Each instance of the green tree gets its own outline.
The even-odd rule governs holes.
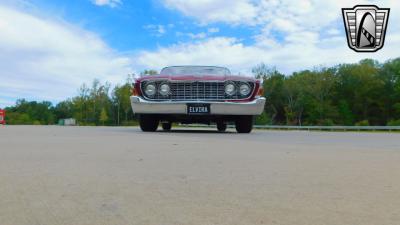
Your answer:
[[[354,116],[348,103],[344,100],[340,100],[338,104],[338,114],[339,112],[338,124],[350,126],[354,124]]]
[[[252,72],[254,76],[258,79],[266,80],[267,79],[274,75],[280,74],[279,73],[275,67],[271,67],[264,63],[261,63],[252,68]]]
[[[26,125],[33,124],[33,121],[30,116],[26,113],[22,113],[9,111],[10,108],[5,109],[8,111],[6,115],[5,121],[6,120],[8,124],[15,125]]]
[[[380,116],[384,114],[384,104],[386,96],[382,94],[385,93],[385,83],[382,76],[380,73],[380,66],[376,61],[370,60],[363,60],[356,64],[346,64],[338,66],[338,77],[339,81],[336,86],[337,100],[345,100],[351,106],[351,110],[355,116],[355,121],[369,120],[372,125],[385,124],[387,121]]]
[[[380,73],[385,84],[384,90],[385,92],[381,94],[386,97],[383,100],[384,108],[385,110],[382,116],[388,119],[400,119],[400,58],[395,58],[397,59],[390,60],[383,64],[380,69]]]
[[[322,125],[326,124],[330,124],[332,120],[337,114],[337,110],[332,104],[332,98],[334,90],[333,90],[336,80],[334,73],[334,69],[326,69],[324,68],[320,70],[308,71],[301,72],[296,76],[300,76],[298,83],[302,88],[300,88],[302,98],[302,102],[304,109],[304,116],[308,122],[308,123]]]
[[[124,121],[128,121],[129,117],[133,117],[133,116],[131,108],[130,97],[132,89],[132,83],[128,81],[124,85],[120,86],[116,86],[113,91],[113,101],[117,108],[117,122],[118,126],[120,122],[120,118],[124,118]],[[120,115],[122,114],[123,116]]]
[[[53,124],[55,120],[54,113],[54,109],[51,103],[47,101],[39,102],[33,101],[29,102],[24,99],[18,99],[15,106],[11,107],[7,107],[6,110],[9,113],[5,115],[7,120],[9,124],[33,124],[34,122],[39,123],[44,125]]]
[[[285,75],[279,72],[272,66],[262,63],[255,66],[252,70],[254,76],[263,81],[264,95],[267,100],[263,114],[255,119],[260,124],[316,125],[320,124],[324,125],[341,124],[345,125],[362,124],[380,125],[393,124],[398,124],[400,117],[400,57],[382,63],[369,59],[362,60],[358,63],[348,64],[343,64],[331,67],[295,72],[289,75]],[[133,80],[129,77],[124,84],[115,86],[114,90],[109,83],[102,83],[98,80],[94,80],[91,85],[84,84],[79,88],[77,95],[60,102],[54,108],[49,101],[36,102],[19,99],[14,106],[6,108],[6,119],[9,124],[54,124],[58,119],[72,117],[76,119],[79,124],[93,125],[106,124],[120,124],[120,118],[125,125],[133,121],[130,98]],[[153,75],[159,73],[154,70],[144,70],[141,75]]]
[[[284,103],[285,99],[284,88],[285,76],[276,70],[276,68],[270,67],[263,63],[261,63],[252,69],[252,73],[257,79],[261,79],[263,82],[264,96],[267,99],[265,107],[265,116],[269,116],[269,122],[273,124],[279,123],[284,121],[285,116]]]
[[[303,88],[301,81],[302,77],[301,74],[296,74],[296,73],[291,76],[285,80],[284,86],[285,98],[284,107],[286,118],[286,124],[291,125],[303,125],[303,117],[305,102],[305,98]]]
[[[255,123],[258,125],[264,125],[271,124],[271,122],[269,117],[266,112],[263,112],[262,114],[256,117]]]
[[[67,100],[59,102],[55,107],[54,110],[56,121],[57,121],[60,119],[73,117],[74,113],[74,105],[71,99],[67,99]]]
[[[108,117],[107,112],[105,109],[106,108],[102,108],[100,115],[100,119],[99,119],[102,124],[103,126],[104,124],[104,123],[108,121]]]

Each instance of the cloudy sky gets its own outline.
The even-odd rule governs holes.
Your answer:
[[[345,62],[356,62],[363,58],[372,58],[382,61],[400,56],[400,8],[400,0],[365,1],[341,0],[152,0],[145,1],[125,0],[0,0],[0,107],[14,104],[16,99],[23,98],[30,100],[48,100],[55,103],[76,94],[79,86],[84,82],[89,83],[95,78],[115,84],[122,83],[129,73],[137,73],[145,69],[158,69],[170,65],[217,65],[226,66],[236,73],[248,73],[253,65],[263,62],[287,74],[296,70],[311,69],[316,66],[329,66]],[[352,7],[357,4],[375,4],[381,7],[391,8],[385,47],[376,53],[355,53],[347,47],[341,12],[342,7]]]

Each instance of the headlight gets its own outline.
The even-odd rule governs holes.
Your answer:
[[[239,93],[243,96],[247,96],[249,94],[251,90],[249,85],[247,84],[241,84],[240,86]]]
[[[159,88],[159,93],[164,96],[166,96],[170,94],[170,88],[169,84],[166,83],[162,84]]]
[[[233,83],[229,83],[225,85],[225,92],[227,95],[231,95],[230,96],[235,94],[236,90],[236,88],[234,84]]]
[[[150,96],[154,96],[156,92],[156,88],[155,84],[151,83],[150,83],[146,85],[145,84],[145,88],[144,91],[146,95],[150,97]]]

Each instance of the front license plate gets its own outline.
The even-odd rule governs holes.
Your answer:
[[[197,103],[193,104],[187,104],[187,114],[210,114],[210,104],[200,104]]]

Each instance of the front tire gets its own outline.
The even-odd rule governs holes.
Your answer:
[[[238,133],[250,133],[252,131],[253,125],[253,116],[250,116],[246,115],[244,116],[240,116],[236,119],[235,124],[236,129]]]
[[[222,122],[218,122],[217,125],[217,130],[220,132],[225,132],[227,128],[227,124],[226,124]]]
[[[164,131],[170,131],[172,126],[172,123],[162,123],[162,127]]]
[[[147,132],[154,132],[157,130],[159,123],[159,121],[155,116],[151,115],[141,115],[140,118],[139,124],[142,131]]]

